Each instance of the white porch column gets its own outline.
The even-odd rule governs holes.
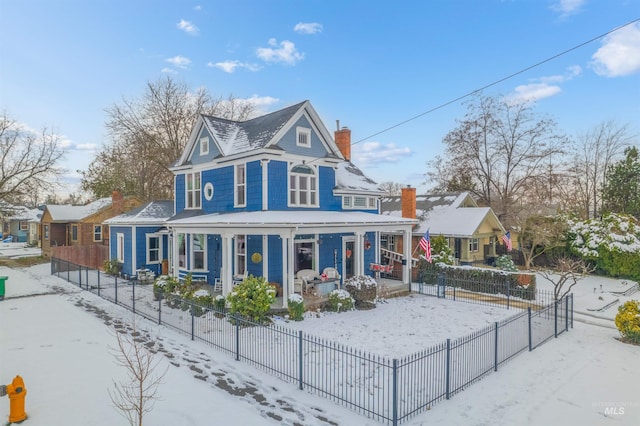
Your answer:
[[[174,230],[172,230],[172,252],[173,250],[172,257],[172,274],[171,274],[174,278],[178,278],[179,265],[179,261],[178,242],[179,238],[178,237],[178,233]]]
[[[290,260],[294,251],[294,242],[293,234],[279,234],[282,241],[282,260],[283,282],[282,284],[283,288],[283,308],[288,308],[288,298],[291,293],[293,293],[293,286],[294,264]]]
[[[360,231],[354,231],[355,238],[354,247],[354,251],[357,255],[354,258],[354,275],[359,276],[364,275],[364,237],[364,232]]]
[[[269,250],[268,239],[269,235],[263,235],[262,238],[262,275],[268,282],[268,254]]]
[[[411,281],[411,274],[412,252],[412,233],[410,229],[403,231],[403,250],[404,258],[406,261],[404,266],[403,264],[402,280],[404,284],[409,284]]]
[[[232,275],[233,269],[233,255],[232,257],[233,249],[233,234],[224,233],[221,235],[222,239],[221,280],[223,284],[223,295],[226,295],[230,293],[233,287],[233,279]]]

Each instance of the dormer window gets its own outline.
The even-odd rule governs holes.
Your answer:
[[[306,147],[310,147],[311,145],[311,129],[302,127],[297,127],[296,129],[297,137],[296,142],[297,146]]]
[[[289,174],[289,206],[295,206],[314,207],[318,206],[318,181],[314,169],[305,165],[297,165],[292,167]]]
[[[201,181],[200,172],[194,173],[186,173],[186,209],[197,209],[201,208]]]
[[[200,154],[201,156],[206,155],[209,153],[209,138],[207,137],[204,137],[200,138]]]

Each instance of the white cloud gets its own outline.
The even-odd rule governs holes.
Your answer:
[[[561,17],[566,17],[580,12],[582,7],[586,0],[560,0],[551,6],[551,9],[557,12],[559,12]]]
[[[607,77],[618,77],[632,74],[640,71],[640,22],[635,24],[622,28],[604,38],[603,44],[592,56],[592,60],[589,64],[596,74]]]
[[[197,5],[192,9],[196,11],[200,11],[202,10],[202,6],[201,5]]]
[[[176,70],[166,67],[161,70],[162,73],[171,74],[178,74]]]
[[[74,148],[77,150],[86,151],[94,151],[97,149],[97,145],[93,143],[86,143],[84,144],[76,144]]]
[[[195,26],[192,22],[181,19],[177,26],[178,29],[182,30],[188,34],[193,35],[194,35],[198,34],[199,30],[197,26]]]
[[[266,62],[277,63],[281,62],[290,65],[294,65],[304,58],[304,54],[297,51],[294,43],[290,41],[286,40],[283,41],[278,44],[276,39],[272,38],[267,42],[272,48],[258,48],[256,53],[258,57]],[[275,47],[279,46],[279,48]]]
[[[237,60],[229,60],[225,61],[216,63],[210,62],[206,65],[209,67],[216,68],[228,73],[232,73],[238,68],[245,68],[251,71],[257,71],[261,68],[255,64],[243,63]]]
[[[187,69],[190,64],[191,64],[191,60],[185,57],[178,55],[172,58],[167,58],[166,61],[170,63],[176,67],[184,69]]]
[[[564,74],[545,76],[534,79],[528,84],[517,86],[511,94],[506,97],[507,101],[515,103],[524,102],[533,102],[556,95],[562,91],[560,84],[571,80],[582,73],[582,67],[575,65],[567,68],[567,70]]]
[[[407,147],[398,147],[395,143],[391,143],[384,145],[379,142],[366,142],[352,145],[352,161],[356,164],[366,166],[372,166],[378,164],[383,164],[396,163],[412,155],[411,149]]]
[[[294,28],[294,31],[301,34],[314,34],[322,32],[323,28],[323,25],[319,23],[301,23],[303,22],[296,24]]]

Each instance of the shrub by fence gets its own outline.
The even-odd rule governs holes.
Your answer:
[[[141,285],[133,281],[128,281],[53,258],[50,272],[153,321],[189,335],[192,340],[198,340],[295,385],[300,389],[325,397],[368,417],[387,424],[400,424],[425,411],[436,402],[449,398],[498,368],[516,355],[533,349],[572,327],[572,295],[538,309],[527,308],[510,317],[460,338],[450,339],[419,352],[397,359],[392,359],[276,325],[264,326],[192,301],[154,298],[152,284]]]

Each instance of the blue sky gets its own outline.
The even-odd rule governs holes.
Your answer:
[[[0,0],[0,109],[31,128],[53,127],[64,139],[70,191],[77,180],[76,169],[86,169],[96,149],[107,143],[104,109],[123,100],[141,96],[147,83],[168,74],[194,88],[204,86],[216,96],[252,99],[262,111],[267,112],[309,99],[332,133],[338,121],[352,130],[353,161],[378,183],[390,180],[423,188],[426,163],[443,150],[442,138],[463,118],[465,111],[460,100],[388,131],[377,133],[640,18],[640,0],[577,0],[291,1],[142,1]],[[555,118],[561,131],[574,137],[609,119],[629,126],[633,133],[640,134],[640,21],[486,89],[485,94],[536,97],[535,112]]]

